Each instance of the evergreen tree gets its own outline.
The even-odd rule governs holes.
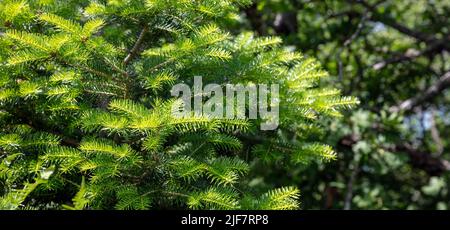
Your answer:
[[[254,192],[244,178],[252,168],[252,162],[258,159],[289,164],[304,164],[314,160],[330,160],[336,158],[332,148],[316,141],[313,136],[323,128],[317,122],[323,116],[339,117],[341,109],[350,108],[358,102],[355,98],[341,96],[338,90],[320,85],[320,80],[328,76],[315,60],[282,47],[282,41],[276,37],[258,37],[248,32],[233,35],[224,28],[235,23],[239,19],[238,8],[249,5],[249,0],[111,0],[103,1],[73,0],[69,1],[47,0],[34,1],[16,0],[2,0],[0,7],[0,153],[1,209],[175,209],[298,209],[299,188],[283,187],[260,194]],[[192,84],[195,76],[202,76],[205,83],[233,84],[280,84],[280,125],[275,131],[259,131],[259,125],[263,120],[213,118],[208,116],[172,117],[172,107],[180,102],[170,96],[170,87],[181,82]]]

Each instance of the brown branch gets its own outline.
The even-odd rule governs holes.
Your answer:
[[[377,8],[377,4],[372,5],[363,0],[350,0],[350,2],[358,3],[363,6],[372,13],[371,18],[372,21],[380,22],[387,26],[388,26],[404,34],[414,38],[420,41],[426,42],[427,44],[438,42],[438,41],[442,42],[443,46],[446,50],[450,50],[450,41],[449,43],[450,38],[445,38],[441,40],[432,35],[424,33],[420,31],[414,30],[398,22],[394,19],[388,15],[384,14],[378,12]]]
[[[68,64],[73,66],[75,66],[73,67],[79,68],[87,72],[91,73],[95,75],[101,76],[107,78],[108,78],[111,76],[105,73],[88,67],[82,66],[75,64]]]
[[[423,51],[419,51],[412,49],[408,49],[404,54],[395,56],[385,60],[381,61],[378,62],[372,65],[372,68],[375,70],[380,70],[391,64],[409,61],[421,56],[423,56],[425,52]]]
[[[360,16],[360,13],[354,10],[344,10],[346,11],[335,12],[337,13],[332,13],[328,15],[327,14],[327,19],[339,18],[340,17],[347,16],[351,18],[358,17]]]
[[[409,36],[421,41],[428,42],[438,40],[434,37],[418,31],[413,30],[401,24],[390,18],[386,18],[385,16],[378,13],[374,13],[372,18],[377,21],[381,22],[386,25],[397,30],[398,31]]]
[[[449,71],[439,78],[437,82],[431,86],[423,93],[416,96],[412,98],[410,98],[402,102],[397,106],[392,107],[391,106],[390,111],[394,112],[403,111],[409,111],[422,104],[430,101],[440,94],[446,89],[450,87],[450,71]]]
[[[450,172],[450,162],[444,159],[439,158],[434,156],[430,153],[419,150],[407,143],[395,144],[397,145],[387,147],[383,146],[381,148],[387,151],[394,152],[399,152],[406,153],[410,160],[410,164],[415,168],[424,170],[428,175],[433,176],[438,176],[446,172]],[[339,145],[346,148],[351,149],[353,145],[357,143],[361,139],[354,134],[345,136],[339,141]]]
[[[372,14],[372,19],[373,19],[393,28],[397,30],[402,33],[422,41],[428,41],[432,40],[432,37],[428,35],[418,31],[415,31],[397,22],[393,19],[383,14],[380,14],[374,5],[370,5],[370,4],[363,0],[357,0],[353,2],[355,2],[360,4],[370,11]]]
[[[129,73],[124,70],[123,70],[114,64],[114,62],[106,58],[105,59],[106,63],[114,70],[118,72],[125,77],[129,77]]]
[[[445,172],[450,171],[450,162],[446,160],[434,157],[428,152],[423,152],[414,148],[410,145],[405,143],[405,144],[398,145],[393,148],[387,148],[387,150],[403,152],[407,153],[410,157],[410,161],[413,167],[423,169],[429,176],[438,176]]]
[[[355,154],[355,159],[353,163],[353,167],[352,172],[350,176],[349,180],[347,184],[347,189],[345,197],[344,206],[344,210],[351,210],[351,206],[353,197],[353,186],[356,179],[357,175],[359,172],[359,158],[358,160]]]
[[[176,60],[176,59],[172,57],[173,58],[170,58],[166,60],[165,61],[158,64],[154,66],[149,69],[150,71],[154,71],[157,70],[167,64],[172,62]]]
[[[436,108],[432,108],[431,110],[431,114],[430,125],[431,136],[433,140],[436,145],[436,154],[434,155],[438,156],[442,155],[442,154],[444,150],[444,145],[438,129],[435,118],[436,118]]]
[[[41,120],[37,119],[37,117],[30,113],[26,111],[20,109],[17,111],[8,111],[9,113],[14,114],[16,118],[25,124],[26,124],[35,130],[38,131],[38,130],[46,132],[55,135],[59,136],[61,139],[61,144],[65,146],[76,147],[78,147],[80,143],[81,142],[73,138],[66,136],[63,135],[62,132],[58,131],[51,127],[49,127]]]
[[[124,66],[128,65],[131,60],[137,55],[140,48],[144,40],[144,38],[149,29],[147,25],[145,25],[142,30],[135,44],[126,57],[123,61]]]
[[[413,50],[411,49],[407,50],[404,54],[393,57],[376,63],[372,66],[373,69],[378,70],[379,70],[385,67],[390,64],[398,63],[408,61],[410,61],[422,56],[439,53],[444,50],[443,44],[442,42],[444,41],[440,41],[432,44],[426,49],[422,51]]]

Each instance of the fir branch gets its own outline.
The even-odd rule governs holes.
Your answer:
[[[136,42],[133,47],[123,61],[123,63],[125,66],[129,64],[129,63],[138,53],[144,40],[144,38],[149,29],[148,25],[144,25],[143,29],[142,29]]]

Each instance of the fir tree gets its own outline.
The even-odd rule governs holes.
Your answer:
[[[258,37],[249,32],[234,35],[225,29],[239,19],[238,8],[250,4],[249,0],[123,0],[91,1],[85,0],[50,1],[1,0],[0,8],[0,125],[0,180],[2,185],[0,209],[166,209],[178,208],[203,209],[298,209],[299,190],[295,187],[284,187],[256,195],[242,179],[250,172],[252,159],[304,164],[316,159],[331,160],[336,157],[331,147],[314,141],[314,132],[323,128],[318,122],[322,116],[339,117],[341,109],[350,108],[358,102],[355,98],[341,96],[337,89],[320,86],[320,80],[328,76],[315,60],[282,47],[282,41],[276,37]],[[202,76],[206,83],[280,84],[280,125],[275,131],[259,131],[260,120],[210,118],[206,116],[172,117],[171,109],[176,101],[170,95],[170,88],[178,82],[193,83],[193,76]]]

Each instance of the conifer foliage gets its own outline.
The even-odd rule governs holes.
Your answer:
[[[250,0],[62,0],[0,0],[0,172],[0,209],[245,209],[298,209],[299,189],[289,185],[260,194],[255,194],[243,179],[252,170],[251,162],[256,159],[267,161],[282,161],[288,164],[304,164],[312,160],[331,160],[336,157],[331,147],[314,141],[313,134],[322,128],[318,122],[322,116],[339,117],[341,109],[349,108],[358,103],[355,98],[341,96],[338,90],[318,85],[320,80],[328,76],[314,60],[283,48],[281,39],[274,37],[258,37],[249,32],[233,34],[225,29],[239,19],[238,8],[249,4]],[[170,96],[170,87],[179,82],[192,83],[194,76],[202,76],[206,83],[280,84],[280,125],[275,131],[259,131],[259,120],[211,118],[207,116],[173,117],[171,111],[176,100]]]

